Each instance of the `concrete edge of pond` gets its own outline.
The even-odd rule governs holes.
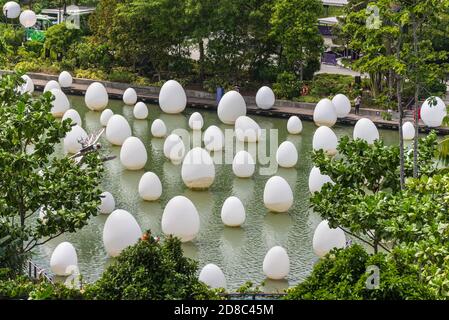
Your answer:
[[[121,100],[123,93],[127,88],[131,87],[135,89],[140,100],[144,102],[158,104],[159,87],[140,86],[124,83],[78,78],[73,78],[73,85],[69,88],[63,88],[64,92],[75,95],[84,95],[89,85],[94,82],[101,82],[106,88],[110,98]],[[294,115],[299,116],[302,120],[313,121],[313,115],[314,103],[307,103],[284,100],[276,100],[275,106],[268,110],[264,110],[257,107],[255,103],[255,97],[244,96],[247,106],[247,113],[250,114],[270,117],[287,118]],[[399,125],[398,121],[394,120],[389,121],[381,118],[381,110],[360,108],[361,115],[350,114],[346,117],[337,119],[337,124],[354,125],[361,118],[365,117],[371,119],[379,129],[398,130]],[[216,110],[217,106],[215,95],[208,92],[193,90],[186,90],[187,100],[187,106],[191,108],[212,110]],[[46,83],[50,80],[58,80],[58,76],[41,73],[30,73],[28,75],[32,78],[36,90],[42,91]],[[420,133],[427,133],[434,130],[440,135],[444,135],[449,134],[449,127],[430,128],[426,126],[420,120],[419,129]],[[404,122],[409,121],[413,121],[413,114],[406,111]],[[10,73],[11,71],[0,70],[0,75]]]

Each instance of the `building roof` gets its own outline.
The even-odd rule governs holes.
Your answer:
[[[95,7],[85,7],[81,6],[77,7],[73,6],[67,6],[66,10],[67,14],[74,15],[80,15],[87,14],[91,13],[95,11]],[[45,14],[58,14],[64,9],[62,8],[52,8],[50,9],[42,9],[41,12]]]
[[[338,22],[338,21],[337,17],[326,17],[324,18],[319,18],[318,20],[320,24],[333,25],[337,24]]]
[[[334,6],[344,6],[348,4],[348,1],[346,0],[322,0],[323,5]]]

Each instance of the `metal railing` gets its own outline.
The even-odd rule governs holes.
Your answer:
[[[50,283],[54,283],[53,278],[45,272],[45,270],[41,268],[31,261],[28,261],[26,265],[24,270],[30,279],[35,280],[42,280],[46,281]]]

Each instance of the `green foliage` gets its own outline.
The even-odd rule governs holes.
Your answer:
[[[50,112],[53,95],[49,92],[37,97],[26,94],[19,94],[16,89],[23,81],[18,74],[3,76],[0,81],[0,165],[2,169],[0,173],[0,215],[2,222],[2,235],[9,234],[12,238],[4,244],[11,244],[13,240],[21,241],[21,246],[8,246],[6,250],[17,249],[16,255],[11,255],[11,258],[22,258],[34,248],[52,239],[65,232],[74,232],[87,224],[90,217],[97,214],[101,191],[98,186],[101,180],[102,164],[100,157],[93,153],[86,155],[82,167],[67,157],[54,157],[55,148],[71,127],[71,120],[61,122],[55,119]],[[44,221],[37,218],[40,208],[46,213]],[[14,270],[19,271],[21,266],[16,266]]]
[[[148,231],[137,244],[124,250],[113,265],[109,266],[97,282],[87,287],[85,293],[88,298],[94,299],[117,300],[122,299],[143,300],[176,299],[206,299],[217,298],[216,294],[197,280],[197,263],[189,258],[184,257],[179,239],[171,237],[167,238],[162,242],[154,238]]]
[[[354,79],[352,76],[333,74],[318,74],[314,76],[313,81],[310,85],[310,94],[314,96],[321,97],[327,97],[334,96],[339,93],[345,94],[349,97],[355,97],[356,93]]]
[[[381,111],[381,116],[383,120],[391,121],[392,119],[392,114],[391,112],[387,112],[383,111],[382,113]]]
[[[57,24],[49,28],[46,32],[46,36],[44,44],[45,50],[47,50],[50,57],[54,60],[60,61],[67,53],[71,45],[80,40],[82,34],[79,29],[71,28],[70,29],[66,27],[66,24],[62,23],[61,24]]]
[[[300,95],[302,83],[303,82],[299,81],[295,74],[290,72],[283,72],[278,74],[276,81],[273,85],[273,90],[277,97],[281,99],[291,99]]]
[[[134,82],[135,78],[135,74],[125,68],[116,68],[112,69],[108,76],[108,80],[115,82],[132,83]]]
[[[310,276],[306,280],[295,287],[288,290],[288,294],[284,299],[291,300],[303,299],[310,300],[408,300],[435,299],[436,297],[427,285],[419,280],[419,275],[405,266],[397,263],[387,255],[380,253],[371,256],[359,245],[353,245],[345,249],[336,249],[317,262]],[[367,289],[366,282],[370,275],[367,271],[368,266],[377,266],[379,270],[379,287],[375,289]]]
[[[108,75],[104,72],[98,69],[75,69],[74,73],[75,77],[80,78],[90,79],[97,80],[107,80]]]

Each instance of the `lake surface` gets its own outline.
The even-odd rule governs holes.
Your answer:
[[[304,128],[301,135],[289,135],[286,129],[287,120],[249,115],[264,129],[278,129],[279,144],[287,139],[295,144],[300,157],[295,168],[286,169],[278,168],[275,174],[284,177],[291,186],[294,194],[294,203],[288,213],[275,214],[267,211],[263,203],[263,190],[269,175],[260,174],[258,166],[253,177],[249,179],[235,178],[230,164],[217,164],[215,181],[208,191],[192,191],[185,186],[181,178],[181,165],[174,164],[164,157],[163,150],[164,139],[153,138],[150,132],[151,122],[158,117],[166,123],[169,132],[178,128],[188,129],[188,118],[193,112],[198,111],[202,114],[205,122],[203,129],[215,124],[223,130],[233,128],[220,122],[215,112],[188,108],[182,114],[176,115],[163,114],[157,105],[149,105],[149,116],[147,120],[135,120],[133,116],[133,107],[126,106],[119,100],[110,100],[108,108],[128,119],[134,135],[141,139],[147,148],[148,158],[145,170],[131,171],[124,169],[118,158],[121,147],[113,146],[103,136],[100,141],[106,153],[118,157],[105,164],[106,169],[102,186],[104,190],[112,193],[116,201],[116,208],[125,209],[135,217],[143,230],[151,229],[154,234],[161,234],[161,219],[164,207],[171,198],[178,195],[186,196],[194,203],[200,215],[201,225],[198,237],[192,242],[183,244],[185,255],[198,260],[200,268],[209,263],[213,263],[221,267],[226,277],[228,290],[233,291],[247,281],[252,281],[256,286],[264,282],[262,289],[267,292],[276,292],[298,283],[308,275],[317,259],[312,249],[312,240],[314,229],[322,219],[309,208],[308,176],[312,166],[311,159],[312,139],[316,126],[311,122],[302,121]],[[107,254],[103,246],[102,237],[103,226],[108,215],[100,215],[91,219],[89,225],[76,233],[63,235],[38,248],[33,259],[44,269],[49,270],[49,262],[52,251],[61,241],[70,241],[77,250],[80,271],[86,281],[94,281],[113,260]],[[290,273],[287,279],[282,281],[266,280],[262,270],[263,259],[267,251],[275,245],[283,246],[288,252],[290,259]],[[246,221],[241,228],[230,228],[223,225],[220,215],[222,204],[229,196],[236,196],[241,199],[246,209]],[[163,194],[157,202],[145,202],[138,196],[138,182],[145,171],[152,171],[158,175],[163,185]],[[81,115],[83,128],[89,133],[102,128],[99,120],[101,113],[88,110],[82,97],[69,96],[72,105]],[[397,142],[397,132],[380,130],[381,137],[389,144]],[[336,125],[333,129],[337,136],[352,135],[352,127]],[[274,161],[274,154],[269,158]],[[214,155],[214,159],[222,155]],[[59,152],[63,152],[61,145]]]

